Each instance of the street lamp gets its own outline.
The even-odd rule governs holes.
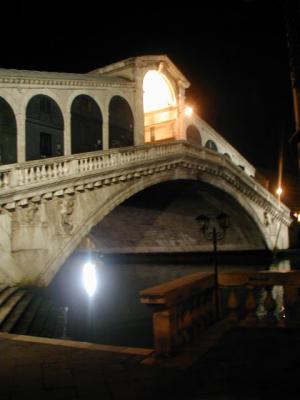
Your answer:
[[[201,231],[203,232],[205,238],[213,242],[214,267],[215,294],[216,312],[216,318],[218,321],[220,317],[219,304],[218,270],[217,253],[217,242],[221,240],[225,237],[226,231],[230,225],[230,218],[227,214],[222,212],[215,217],[211,218],[202,214],[195,219],[199,222]],[[222,229],[220,230],[216,228]]]

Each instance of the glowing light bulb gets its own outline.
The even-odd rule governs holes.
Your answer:
[[[276,191],[276,194],[279,196],[282,194],[283,190],[281,187],[278,187]]]
[[[192,107],[188,106],[187,105],[184,111],[186,116],[191,116],[193,114],[193,110]]]
[[[90,262],[87,262],[83,267],[83,284],[85,289],[87,293],[90,297],[94,295],[97,287],[97,278],[95,265]]]

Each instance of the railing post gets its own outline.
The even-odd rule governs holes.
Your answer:
[[[154,344],[157,356],[162,356],[162,355],[166,356],[171,355],[174,351],[174,344],[173,340],[174,330],[174,320],[175,314],[173,308],[165,310],[159,311],[155,311],[153,315]]]

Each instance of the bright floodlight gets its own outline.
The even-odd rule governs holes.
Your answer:
[[[97,281],[96,270],[95,265],[90,262],[87,262],[83,267],[83,284],[85,289],[87,293],[90,297],[93,296],[96,290],[97,285]]]
[[[145,74],[143,82],[143,89],[144,95],[143,99],[144,105],[144,112],[150,112],[170,107],[171,106],[175,106],[176,103],[174,94],[170,85],[165,77],[159,72],[155,70],[150,70]]]
[[[281,187],[278,187],[276,191],[276,194],[279,196],[282,194],[283,190]]]
[[[191,116],[193,114],[193,110],[192,107],[188,106],[187,105],[184,111],[186,116]]]

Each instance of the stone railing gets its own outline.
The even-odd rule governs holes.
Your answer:
[[[107,177],[113,176],[114,181],[121,181],[148,175],[175,167],[181,167],[218,176],[261,206],[268,210],[275,218],[283,219],[285,224],[290,224],[290,214],[288,209],[254,179],[220,154],[204,148],[195,147],[184,141],[176,141],[162,144],[152,144],[140,146],[85,153],[33,161],[23,163],[0,166],[0,204],[8,209],[14,209],[16,201],[21,203],[27,199],[36,196],[44,196],[48,193],[50,186],[53,193],[59,193],[63,190],[71,190],[70,185],[74,182],[78,185],[84,184],[88,188],[97,187],[103,185],[97,179],[104,179],[104,185]],[[122,174],[126,170],[125,176]]]
[[[175,154],[179,155],[183,153],[183,142],[180,141],[161,145],[147,145],[143,146],[85,153],[75,155],[58,157],[26,162],[24,163],[0,166],[0,189],[5,190],[19,186],[23,186],[35,184],[36,185],[55,180],[74,176],[84,173],[96,172],[128,165],[138,162],[145,162]]]
[[[140,301],[150,306],[153,311],[153,323],[154,343],[155,351],[157,356],[169,356],[176,352],[180,346],[189,341],[200,331],[215,321],[215,307],[214,284],[214,274],[201,272],[179,278],[173,281],[169,282],[146,289],[140,292]]]
[[[227,319],[233,323],[254,326],[264,326],[269,323],[281,325],[289,321],[295,323],[295,318],[299,305],[300,272],[247,271],[241,272],[219,273],[218,277],[219,289],[219,296],[215,296],[215,280],[213,274],[200,272],[185,276],[169,282],[140,291],[140,301],[150,307],[153,312],[153,328],[155,352],[157,356],[171,356],[182,346],[193,339],[197,334],[216,321],[216,298],[220,298],[220,304],[218,308],[221,312],[219,319]]]
[[[251,272],[236,272],[220,273],[218,279],[221,295],[221,306],[224,316],[228,317],[230,320],[252,325],[262,325],[270,323],[282,324],[285,322],[300,322],[300,319],[297,321],[295,312],[299,306],[298,288],[300,288],[300,271],[281,272],[267,271],[263,271],[259,272],[255,271]]]

